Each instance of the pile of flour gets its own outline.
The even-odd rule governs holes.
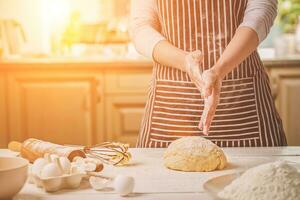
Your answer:
[[[236,179],[230,184],[223,189],[218,195],[220,198],[234,200],[295,200],[300,199],[300,174],[296,168],[284,161],[276,161],[276,162],[264,164],[250,169],[243,173],[240,177]]]

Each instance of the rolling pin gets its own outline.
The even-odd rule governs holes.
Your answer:
[[[43,157],[46,153],[53,154],[66,157],[71,161],[77,156],[85,158],[86,156],[84,152],[78,148],[65,146],[52,143],[32,138],[26,140],[22,143],[14,141],[10,142],[7,148],[13,151],[20,152],[20,155],[24,158],[28,160],[32,163],[38,158]]]

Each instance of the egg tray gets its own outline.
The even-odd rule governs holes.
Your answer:
[[[47,192],[55,192],[64,189],[75,189],[79,187],[81,183],[82,179],[87,175],[84,173],[76,173],[72,174],[66,174],[61,176],[55,177],[43,178],[33,174],[29,174],[30,182],[34,184],[38,187],[43,188]]]

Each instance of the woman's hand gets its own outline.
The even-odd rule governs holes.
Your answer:
[[[185,69],[191,79],[199,90],[201,95],[204,99],[204,107],[200,121],[198,127],[202,130],[204,135],[208,135],[211,123],[213,118],[216,111],[217,106],[219,102],[221,87],[222,81],[222,77],[214,71],[214,68],[208,69],[202,73],[200,65],[202,64],[203,55],[200,50],[196,50],[187,54],[185,58],[186,62]]]
[[[204,99],[204,107],[200,122],[199,123],[199,129],[203,130],[203,134],[208,135],[209,129],[216,110],[217,106],[219,102],[222,79],[213,69],[206,70],[202,74],[200,65],[202,64],[203,55],[200,50],[196,50],[187,54],[185,59],[186,61],[185,71],[186,71],[191,79],[199,90],[201,95]]]
[[[196,86],[200,92],[202,91],[204,84],[202,80],[201,74],[202,74],[200,65],[201,65],[203,59],[203,55],[200,50],[197,50],[186,54],[185,59],[185,63],[184,70],[189,76],[192,81]]]
[[[204,107],[200,122],[198,127],[202,130],[204,135],[208,135],[209,133],[210,126],[213,118],[216,111],[217,106],[219,102],[221,87],[222,82],[222,78],[212,69],[207,69],[209,70],[204,71],[202,75],[203,86],[202,87],[202,95],[204,98]]]

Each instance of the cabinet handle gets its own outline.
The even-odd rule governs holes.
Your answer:
[[[96,99],[96,103],[100,103],[101,101],[101,95],[97,95]]]
[[[279,90],[278,87],[279,87],[278,84],[278,77],[272,77],[271,80],[271,90],[274,101],[275,100],[277,99]]]
[[[102,99],[102,94],[101,81],[98,79],[96,79],[96,103],[100,103]]]
[[[87,112],[90,111],[90,100],[89,96],[91,96],[87,93],[84,98],[83,103],[83,110]]]

